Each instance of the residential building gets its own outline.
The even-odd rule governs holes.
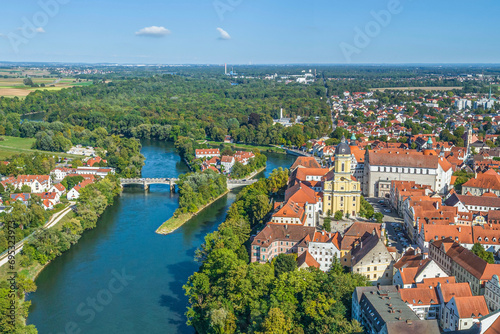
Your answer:
[[[485,291],[485,283],[492,279],[493,275],[497,275],[500,271],[500,264],[490,264],[485,261],[474,254],[466,248],[455,242],[448,237],[447,239],[436,241],[430,244],[429,249],[429,257],[435,261],[447,274],[454,276],[458,282],[468,282],[474,295],[484,295]]]
[[[105,177],[109,174],[114,174],[115,172],[114,168],[100,167],[78,167],[75,171],[76,174],[81,175],[92,175],[101,177]]]
[[[305,215],[305,211],[303,207],[292,201],[288,201],[283,203],[278,208],[276,212],[272,214],[271,221],[273,223],[285,224],[304,225],[306,219]]]
[[[457,331],[466,330],[472,327],[474,323],[479,321],[478,319],[489,314],[488,308],[485,301],[484,296],[469,296],[465,297],[453,297],[445,306],[442,312],[444,316],[444,322],[442,327],[446,331]]]
[[[19,175],[16,177],[10,177],[0,182],[6,189],[9,185],[16,189],[22,189],[23,186],[29,186],[31,189],[31,193],[39,193],[47,191],[51,186],[51,179],[49,175]]]
[[[484,296],[488,307],[490,311],[494,312],[500,310],[500,279],[499,281],[500,272],[493,275],[491,279],[485,283],[485,291]]]
[[[375,291],[372,290],[361,293],[361,297],[359,300],[359,307],[355,305],[358,299],[354,297],[358,294],[355,289],[353,300],[353,316],[356,308],[359,310],[353,318],[360,322],[368,334],[376,334],[380,333],[389,334],[399,334],[403,333],[408,334],[432,334],[439,333],[439,328],[436,320],[421,320],[412,310],[400,297],[398,292],[393,292],[389,287],[381,286]]]
[[[85,179],[68,191],[67,195],[66,196],[68,200],[74,200],[79,198],[81,190],[88,185],[93,183],[93,180],[91,179]]]
[[[352,257],[351,251],[362,241],[369,237],[374,233],[378,236],[383,236],[385,231],[383,224],[374,223],[354,222],[345,232],[342,238],[341,245],[341,264],[346,267],[352,267],[351,255]]]
[[[220,157],[220,151],[217,147],[217,149],[196,149],[195,151],[195,155],[196,159],[202,159],[214,157]]]
[[[452,206],[457,207],[459,212],[484,212],[486,213],[491,210],[500,210],[500,198],[492,193],[485,193],[480,196],[464,195],[459,195],[455,193],[449,197],[445,200],[444,204],[447,206]]]
[[[50,174],[54,179],[56,181],[61,181],[69,174],[70,174],[74,173],[75,169],[71,168],[61,167],[57,167],[50,172]]]
[[[493,193],[498,196],[500,196],[500,176],[494,169],[490,169],[485,172],[477,174],[475,178],[470,179],[462,185],[462,194],[466,194],[469,193],[474,196],[481,196],[485,193]]]
[[[299,257],[304,251],[308,250],[308,245],[315,233],[315,227],[306,227],[299,225],[278,224],[268,223],[253,239],[251,245],[251,262],[256,262],[265,263],[280,254],[287,254],[296,253]]]
[[[319,218],[322,213],[322,198],[319,193],[318,193],[311,188],[299,181],[299,182],[285,191],[285,202],[291,201],[303,207],[305,211],[305,226],[319,226]]]
[[[319,232],[315,232],[312,238],[309,242],[308,247],[308,251],[311,255],[320,265],[319,269],[325,272],[329,270],[334,262],[340,260],[340,245],[341,237],[340,233],[332,233],[328,232],[324,231]]]
[[[352,268],[352,272],[364,275],[374,284],[390,285],[392,283],[393,275],[393,266],[397,259],[397,251],[391,248],[387,248],[381,238],[376,233],[372,233],[372,235],[363,240],[356,246],[352,250],[351,262]]]
[[[223,168],[223,171],[228,174],[230,174],[234,165],[235,161],[235,160],[234,156],[222,156],[220,161]]]
[[[440,302],[436,291],[434,288],[423,287],[419,288],[403,288],[398,290],[401,300],[416,314],[418,318],[422,320],[435,319],[439,319]]]

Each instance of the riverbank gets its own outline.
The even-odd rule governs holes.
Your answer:
[[[177,217],[173,216],[162,224],[154,233],[166,235],[172,233],[184,224],[196,216],[206,208],[210,206],[218,200],[228,194],[231,190],[227,190],[219,196],[214,199],[201,207],[200,207],[198,211],[194,213],[187,213],[181,214]]]
[[[265,146],[251,145],[245,144],[231,143],[227,143],[211,141],[206,141],[206,143],[210,146],[217,147],[221,147],[219,146],[224,145],[226,147],[232,147],[239,148],[243,150],[250,151],[256,148],[260,150],[262,152],[272,152],[277,153],[286,154],[286,151],[279,147],[273,146]]]
[[[255,177],[255,176],[263,171],[267,168],[267,165],[263,166],[264,167],[259,168],[248,175],[240,178],[237,180],[246,179],[251,179]]]

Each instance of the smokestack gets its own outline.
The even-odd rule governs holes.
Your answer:
[[[283,117],[283,108],[280,108],[280,119],[284,118]]]
[[[225,65],[225,75],[227,75],[227,62]]]

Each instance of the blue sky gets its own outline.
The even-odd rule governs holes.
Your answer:
[[[87,62],[174,64],[219,64],[227,62],[232,64],[317,63],[499,63],[500,46],[498,42],[500,2],[493,0],[468,1],[464,0],[308,0],[51,0],[34,0],[12,1],[2,0],[2,18],[0,25],[0,61]],[[372,13],[388,13],[382,21],[377,22]],[[31,28],[22,29],[31,25],[39,31],[33,32]],[[43,10],[43,3],[52,5]],[[55,2],[58,8],[51,14]],[[136,34],[147,27],[146,33]]]

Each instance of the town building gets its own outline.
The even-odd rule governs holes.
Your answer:
[[[220,157],[220,151],[217,147],[217,149],[196,149],[195,151],[195,155],[196,159],[202,159],[214,157]]]
[[[500,310],[500,279],[499,281],[500,272],[493,275],[491,279],[485,283],[485,291],[484,296],[488,307],[490,311],[494,312]]]
[[[500,196],[500,176],[494,169],[490,169],[485,172],[477,174],[475,178],[470,179],[462,185],[462,194],[466,194],[469,193],[474,196],[481,196],[485,193],[493,193],[498,196]]]
[[[308,250],[308,245],[315,233],[315,227],[307,227],[300,225],[293,225],[268,223],[253,239],[251,245],[251,262],[256,262],[265,263],[280,254],[289,254],[296,253],[299,257],[304,251]]]
[[[301,182],[299,182],[293,186],[289,188],[285,191],[285,203],[290,201],[296,203],[304,208],[305,212],[305,226],[319,226],[319,219],[322,212],[322,198],[320,194]]]
[[[340,233],[332,233],[328,232],[324,231],[319,232],[315,232],[312,238],[309,242],[308,247],[308,251],[311,255],[320,265],[319,269],[325,272],[328,271],[335,262],[336,261],[340,261],[340,247],[341,237]]]
[[[363,288],[356,288],[353,297],[353,319],[359,321],[364,328],[366,333],[371,334],[376,334],[380,333],[389,334],[399,334],[403,333],[408,334],[432,334],[439,333],[439,329],[437,320],[421,320],[414,312],[400,297],[398,292],[393,292],[392,287],[380,286],[374,290],[363,291],[360,295],[359,302],[357,300],[358,290]],[[355,303],[359,303],[358,307]]]
[[[22,189],[23,186],[27,186],[31,188],[31,193],[39,193],[47,191],[52,185],[50,175],[19,175],[16,177],[10,177],[0,182],[4,188],[11,186],[15,189]]]
[[[447,193],[450,188],[451,178],[453,171],[451,164],[443,157],[438,156],[436,152],[432,150],[426,150],[422,153],[415,150],[387,149],[376,151],[367,151],[365,159],[364,172],[363,195],[370,197],[390,197],[391,181],[395,180],[402,181],[412,181],[417,182],[422,185],[428,185],[435,191],[441,194]]]
[[[375,284],[391,285],[393,276],[393,266],[397,259],[397,251],[394,249],[386,247],[382,239],[376,233],[372,233],[372,235],[363,240],[353,248],[351,254],[352,254],[351,259],[352,272],[363,275]]]

